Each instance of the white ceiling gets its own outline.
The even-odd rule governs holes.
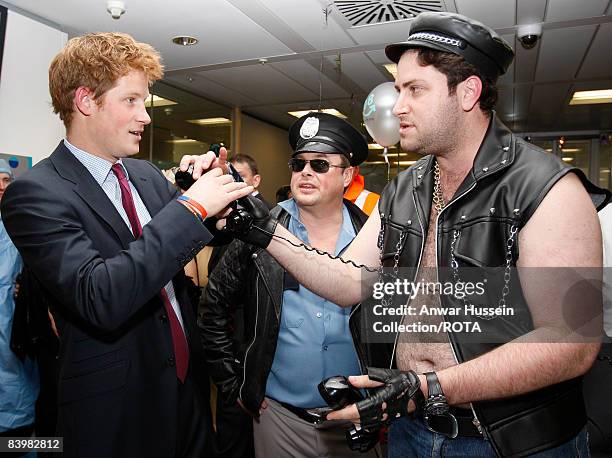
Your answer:
[[[407,36],[410,19],[352,26],[349,17],[343,15],[348,0],[125,0],[127,11],[119,20],[113,20],[106,11],[106,0],[0,0],[11,9],[43,20],[73,35],[94,31],[118,31],[130,33],[138,40],[148,42],[161,52],[166,66],[166,82],[229,107],[239,107],[245,112],[287,129],[294,119],[287,114],[287,110],[316,109],[319,105],[338,108],[358,124],[364,98],[376,85],[392,79],[382,66],[387,61],[382,50],[387,43],[402,40]],[[351,0],[363,8],[381,4],[398,13],[413,5],[462,13],[493,26],[516,50],[515,62],[500,82],[499,115],[514,129],[521,132],[612,131],[612,104],[569,107],[568,100],[574,90],[612,88],[612,0]],[[517,24],[543,23],[543,35],[534,49],[522,49],[516,38]],[[201,40],[195,47],[178,47],[169,40],[176,35],[192,35]],[[259,58],[267,58],[267,64],[259,63]]]

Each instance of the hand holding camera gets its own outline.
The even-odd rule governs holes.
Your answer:
[[[250,194],[253,190],[253,186],[246,186],[240,176],[227,161],[227,149],[219,144],[213,144],[210,151],[203,155],[186,155],[182,157],[179,169],[175,174],[175,181],[178,187],[184,192],[184,196],[191,198],[203,206],[208,215],[215,215],[222,218],[227,214],[228,206],[236,207],[235,201]]]
[[[319,383],[318,388],[319,392],[324,400],[332,410],[339,410],[356,403],[360,402],[364,399],[362,394],[358,389],[351,385],[346,376],[337,375],[326,379]],[[364,453],[372,449],[378,443],[379,435],[379,428],[364,429],[358,426],[354,426],[346,432],[346,439],[348,447],[353,451],[359,451]]]
[[[227,149],[222,144],[211,144],[210,149],[207,153],[200,155],[186,155],[181,158],[177,175],[183,175],[188,172],[194,181],[200,178],[206,172],[215,168],[220,168],[224,174],[228,172],[228,163],[227,159],[228,155]],[[180,189],[188,189],[182,187]],[[180,187],[181,185],[177,182]]]
[[[231,164],[226,164],[229,174],[225,175],[217,168],[205,173],[202,177],[196,180],[191,165],[187,170],[175,172],[175,181],[180,188],[186,190],[184,195],[200,200],[192,195],[196,187],[203,187],[207,185],[199,185],[200,181],[206,181],[209,174],[217,175],[222,181],[228,196],[235,196],[238,191],[240,195],[226,203],[219,211],[213,213],[205,203],[201,202],[210,214],[214,214],[226,218],[224,232],[229,235],[260,247],[265,248],[269,245],[277,223],[270,215],[269,209],[262,201],[250,195],[253,190],[252,186],[246,186],[241,177]],[[229,204],[231,212],[227,215],[226,208]],[[241,186],[234,190],[231,184]],[[217,197],[224,197],[222,193]],[[214,193],[209,197],[215,197]]]
[[[396,369],[372,368],[368,368],[368,375],[369,379],[385,384],[379,388],[370,396],[356,403],[362,427],[367,428],[377,427],[392,420],[392,419],[407,415],[408,401],[420,394],[420,381],[417,374],[413,371],[404,372]],[[386,403],[386,409],[383,411],[383,403]],[[387,417],[383,419],[385,412]]]
[[[203,175],[189,186],[183,195],[194,200],[204,207],[208,215],[224,215],[228,206],[238,199],[248,196],[253,190],[253,186],[248,186],[243,182],[235,182],[231,175],[226,175],[218,168],[214,168]]]
[[[245,242],[264,248],[268,246],[274,233],[278,221],[270,215],[269,209],[261,200],[253,196],[249,195],[239,200],[236,208],[227,216],[224,231],[229,234]]]
[[[323,398],[334,411],[327,415],[327,419],[349,419],[355,422],[359,419],[360,425],[353,428],[347,432],[347,442],[351,450],[367,451],[375,445],[378,439],[378,430],[394,418],[407,414],[408,403],[410,399],[419,397],[420,391],[420,380],[414,371],[403,372],[395,369],[373,368],[367,368],[368,375],[361,377],[363,383],[359,382],[360,387],[369,388],[372,394],[364,399],[360,391],[343,376],[334,376],[319,383],[319,390]]]

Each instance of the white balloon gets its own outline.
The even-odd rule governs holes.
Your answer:
[[[392,110],[398,97],[398,94],[392,82],[385,82],[375,87],[370,93],[366,99],[363,109],[363,118],[367,131],[378,144],[384,147],[390,147],[396,144],[400,140],[399,129],[399,119],[393,114]]]

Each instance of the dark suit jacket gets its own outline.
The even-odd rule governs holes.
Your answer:
[[[2,214],[7,230],[27,265],[52,297],[53,311],[61,338],[58,390],[59,410],[57,435],[64,436],[65,456],[108,457],[174,457],[176,439],[178,382],[172,358],[173,350],[169,325],[159,294],[164,284],[173,279],[185,326],[191,354],[190,367],[198,388],[208,400],[208,380],[203,368],[203,356],[195,321],[195,311],[186,294],[187,281],[182,268],[213,236],[176,200],[176,190],[154,166],[146,161],[125,158],[123,162],[152,219],[143,229],[142,237],[136,240],[105,193],[81,163],[67,150],[62,142],[49,158],[42,161],[12,184],[2,198]],[[208,426],[201,434],[210,434]],[[210,414],[206,402],[205,415]]]

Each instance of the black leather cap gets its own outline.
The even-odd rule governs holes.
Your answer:
[[[358,165],[368,157],[368,146],[364,136],[349,123],[338,117],[326,113],[316,112],[310,112],[297,120],[291,127],[289,131],[289,143],[294,151],[293,156],[305,152],[317,152],[329,154],[343,154],[349,161],[352,167]]]
[[[418,15],[413,21],[410,28],[410,34],[406,41],[389,45],[385,49],[385,53],[390,60],[397,63],[405,50],[412,48],[428,48],[453,53],[461,56],[468,62],[472,64],[485,76],[495,79],[506,72],[514,57],[514,52],[510,45],[493,30],[484,24],[459,14],[444,12],[426,12]]]

